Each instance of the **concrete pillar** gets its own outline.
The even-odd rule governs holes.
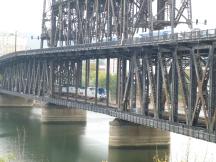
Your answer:
[[[34,101],[30,100],[20,97],[13,96],[4,94],[0,94],[0,108],[30,108],[33,106],[33,102]]]
[[[78,109],[74,109],[70,108],[51,105],[49,105],[42,108],[41,122],[42,121],[44,123],[65,123],[82,122],[86,122],[86,111]]]
[[[117,119],[113,120],[115,121],[110,122],[109,147],[140,147],[159,146],[157,147],[164,146],[169,146],[170,136],[171,135],[167,132],[162,131],[158,129],[146,127],[125,121]]]

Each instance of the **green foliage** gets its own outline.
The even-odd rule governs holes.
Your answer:
[[[0,75],[0,81],[4,80],[3,79],[3,77],[1,73]]]
[[[12,160],[15,160],[16,159],[14,155],[13,154],[9,154],[3,157],[0,157],[0,162],[8,162]]]
[[[166,155],[162,158],[158,156],[160,155],[156,154],[153,158],[153,161],[156,162],[169,162],[168,156]]]
[[[98,77],[99,81],[99,87],[106,88],[106,73],[102,72],[99,72],[99,79]]]
[[[115,98],[116,96],[117,82],[117,75],[115,74],[116,75],[111,75],[110,78],[110,94],[112,98]]]
[[[0,162],[7,162],[2,158],[0,157]]]

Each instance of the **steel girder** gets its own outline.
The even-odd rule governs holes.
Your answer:
[[[41,45],[42,49],[46,39],[48,47],[54,47],[59,46],[88,43],[110,41],[118,39],[119,40],[123,40],[134,36],[136,32],[149,29],[149,31],[160,30],[167,26],[174,28],[180,23],[185,23],[192,27],[191,0],[159,0],[155,1],[149,0],[52,0],[50,3],[48,0],[44,0],[44,4],[42,24]],[[155,14],[153,7],[155,2],[157,5],[156,13]]]
[[[101,58],[97,57],[90,59],[75,59],[71,56],[57,57],[37,57],[33,56],[20,59],[14,59],[0,65],[0,71],[2,76],[1,83],[1,88],[10,91],[39,96],[51,96],[57,98],[61,98],[69,100],[77,100],[80,102],[89,102],[93,104],[111,105],[115,107],[120,111],[138,114],[144,116],[160,120],[161,119],[166,120],[172,123],[182,123],[190,127],[196,127],[201,129],[205,129],[212,132],[215,131],[215,121],[216,113],[215,109],[216,91],[216,87],[215,83],[216,77],[216,61],[215,44],[213,43],[203,48],[196,46],[189,48],[178,47],[174,45],[169,47],[159,46],[156,48],[144,48],[137,50],[132,49],[127,51],[126,55],[120,55],[116,57],[117,61],[116,65],[111,65],[117,68],[116,82],[112,82],[112,84],[117,84],[116,95],[116,104],[112,101],[114,97],[111,88],[111,75],[110,71],[111,63],[113,58],[108,57],[104,59],[106,68],[105,73],[106,81],[105,85],[107,97],[105,101],[100,101],[96,93],[93,101],[87,97],[87,89],[90,85],[91,74],[94,66],[95,68],[95,81],[93,87],[99,88],[100,64]],[[78,95],[78,88],[84,86],[86,91],[82,98]],[[76,88],[75,94],[70,94],[69,89],[71,86]],[[62,87],[67,87],[66,91],[62,92]]]

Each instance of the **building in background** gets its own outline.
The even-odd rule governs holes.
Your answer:
[[[39,41],[37,38],[38,37],[32,39],[32,35],[35,35],[33,34],[29,34],[16,32],[12,33],[0,32],[0,56],[13,52],[18,51],[33,49],[39,48],[40,39]]]

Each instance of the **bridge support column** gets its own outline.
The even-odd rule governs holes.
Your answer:
[[[170,137],[169,133],[167,132],[162,131],[158,129],[146,127],[118,119],[114,119],[114,121],[110,122],[110,127],[109,142],[109,146],[112,147],[143,147],[162,146],[166,146],[165,147],[169,145]]]
[[[45,106],[45,108],[42,108],[41,122],[42,121],[44,123],[68,123],[81,122],[86,122],[86,111],[78,109],[73,109],[65,107],[61,107],[52,105],[47,105],[49,106]]]
[[[33,106],[33,101],[31,100],[25,99],[21,97],[17,97],[9,95],[4,94],[0,94],[0,108],[29,108]]]

